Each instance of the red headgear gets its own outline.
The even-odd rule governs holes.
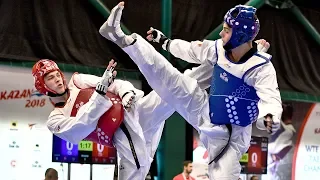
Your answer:
[[[43,94],[48,95],[49,92],[56,94],[58,93],[52,90],[47,87],[44,81],[44,76],[49,73],[55,71],[59,71],[63,80],[63,83],[66,89],[66,83],[64,75],[59,68],[55,62],[51,60],[47,59],[41,59],[33,66],[32,70],[32,74],[34,78],[34,83],[35,87],[39,92]]]

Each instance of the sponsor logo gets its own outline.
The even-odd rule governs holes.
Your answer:
[[[32,167],[35,168],[41,168],[42,166],[38,161],[34,161],[34,163],[32,163]]]
[[[9,144],[9,148],[20,148],[20,147],[16,141],[11,141],[13,142]]]
[[[320,134],[320,128],[315,128],[314,130],[314,134]]]
[[[35,92],[31,93],[30,97],[36,96],[37,97],[45,96],[38,91],[33,91]]]
[[[11,166],[11,167],[15,168],[16,166],[16,160],[11,160],[10,164]]]
[[[15,121],[11,121],[10,126],[10,130],[13,131],[17,131],[18,129],[18,123]]]
[[[220,78],[226,82],[228,82],[228,78],[226,73],[224,72],[222,73],[220,73]]]

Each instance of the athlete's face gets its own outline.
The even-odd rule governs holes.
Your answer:
[[[225,23],[223,23],[223,28],[221,32],[218,34],[220,35],[223,42],[223,46],[224,45],[230,40],[232,33],[232,28],[231,28]]]
[[[46,85],[49,89],[54,91],[58,93],[59,94],[61,94],[65,92],[65,87],[63,83],[64,83],[61,75],[59,71],[54,71],[52,72],[51,72],[45,75],[44,80],[44,81]]]

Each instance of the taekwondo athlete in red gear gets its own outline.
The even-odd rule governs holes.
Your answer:
[[[107,69],[102,77],[84,74],[75,73],[72,77],[68,85],[66,85],[66,81],[63,74],[60,70],[55,62],[51,60],[44,59],[37,62],[32,69],[32,73],[34,77],[36,89],[41,93],[49,96],[51,101],[55,107],[49,116],[47,123],[49,130],[59,137],[65,140],[75,144],[84,139],[87,139],[107,146],[111,146],[115,145],[118,153],[120,164],[124,168],[119,171],[119,180],[138,179],[144,179],[150,167],[155,150],[154,147],[159,143],[164,123],[163,118],[167,118],[175,111],[165,103],[161,103],[161,99],[153,92],[142,98],[143,92],[134,88],[130,82],[119,80],[113,80],[116,73],[114,70],[116,64],[111,60]],[[124,132],[129,133],[135,152],[136,159],[134,157],[128,139]],[[139,115],[143,118],[142,125],[147,128],[143,131],[139,123]],[[138,113],[140,108],[144,108],[144,113]],[[148,135],[147,143],[143,134]],[[147,121],[152,117],[156,121]],[[124,124],[126,126],[125,130],[120,126]],[[157,107],[150,105],[149,102],[157,105]],[[160,133],[160,137],[154,137]],[[150,127],[151,122],[154,126]]]
[[[241,168],[239,160],[249,147],[250,143],[252,123],[257,121],[257,125],[260,129],[264,129],[271,133],[278,129],[282,110],[281,105],[280,93],[278,89],[275,70],[270,61],[271,55],[258,51],[252,47],[252,41],[259,31],[259,22],[255,17],[256,8],[240,5],[228,11],[225,17],[224,30],[220,34],[223,38],[216,41],[204,41],[201,45],[197,42],[191,43],[180,40],[173,47],[173,39],[168,48],[172,54],[181,58],[197,61],[201,65],[197,68],[202,69],[199,76],[211,78],[211,85],[210,94],[200,87],[197,80],[179,72],[169,62],[138,34],[125,35],[120,27],[120,21],[124,5],[121,1],[112,11],[106,23],[103,24],[99,31],[101,35],[115,43],[125,51],[138,66],[150,85],[162,99],[172,106],[179,113],[200,133],[200,138],[208,150],[211,161],[209,168],[210,179],[235,179],[239,177]],[[154,39],[161,39],[156,37]]]
[[[107,89],[116,94],[107,93],[107,101],[111,100],[112,102],[105,102],[104,98],[95,93],[95,88],[91,88],[97,86],[99,92],[106,88],[99,83],[103,78],[109,82],[107,77],[111,77],[110,70],[105,72],[102,78],[91,75],[75,73],[72,77],[67,88],[63,74],[54,62],[50,60],[41,60],[33,67],[33,73],[36,82],[35,85],[38,91],[49,96],[53,104],[58,106],[51,114],[48,123],[48,127],[53,133],[61,138],[76,144],[83,139],[86,139],[100,143],[110,143],[103,145],[112,146],[112,141],[109,141],[112,137],[114,130],[115,134],[113,140],[118,152],[119,164],[119,180],[125,180],[130,179],[137,180],[145,178],[149,170],[163,131],[165,120],[171,116],[175,111],[173,107],[169,105],[160,98],[154,90],[142,98],[143,92],[134,88],[129,82],[119,80],[115,80]],[[119,97],[113,97],[118,93],[123,98],[121,103],[131,111],[124,110],[124,122],[128,127],[130,135],[139,140],[138,146],[134,145],[135,147],[139,147],[139,152],[138,156],[140,168],[138,168],[134,158],[133,158],[130,146],[127,138],[122,131],[117,129],[121,125],[113,126],[113,131],[101,133],[103,128],[98,128],[102,122],[105,127],[110,129],[108,125],[110,121],[110,115],[114,114],[118,115],[120,107]],[[75,103],[79,98],[75,99],[72,108],[70,118],[66,117],[61,111],[66,107],[65,101],[74,91],[80,92],[77,97],[81,97],[86,96],[87,103]],[[99,117],[91,114],[81,115],[80,113],[88,112],[86,108],[93,112],[103,111],[99,121],[97,119],[90,121],[86,120],[87,117]],[[185,73],[192,76],[198,74],[197,69],[192,69]],[[104,142],[100,142],[101,138],[97,139],[98,134],[104,135]],[[118,112],[109,112],[113,107],[118,107]],[[75,117],[72,116],[74,108],[78,110]],[[52,81],[49,86],[45,83],[45,78],[49,78],[46,81]],[[92,97],[99,98],[98,107],[96,100]],[[59,90],[53,91],[49,88],[53,87]],[[130,94],[133,90],[137,95]],[[104,116],[108,120],[101,120]],[[110,108],[106,113],[104,110]],[[106,139],[106,134],[110,134]],[[142,128],[143,133],[139,130]],[[141,143],[142,139],[146,140]],[[103,110],[99,110],[100,106]],[[53,74],[53,77],[48,76]],[[198,80],[201,82],[202,78]]]

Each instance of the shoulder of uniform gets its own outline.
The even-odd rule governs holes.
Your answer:
[[[260,58],[266,61],[267,62],[269,62],[271,60],[272,56],[272,55],[269,54],[264,52],[257,52],[255,55],[255,56]]]
[[[222,39],[219,39],[215,41],[216,45],[219,46],[223,46],[223,42]]]
[[[54,116],[63,114],[59,108],[55,108],[50,112],[49,117],[49,119]]]
[[[261,52],[257,52],[255,55],[246,62],[245,72],[242,77],[245,77],[248,73],[253,71],[253,70],[265,65],[265,64],[269,64],[272,57],[273,56],[267,53]]]
[[[199,46],[206,47],[218,46],[219,42],[218,44],[218,40],[205,40],[201,41],[194,41],[197,43],[193,43]]]
[[[79,80],[80,77],[78,72],[75,72],[71,77],[69,83],[68,84],[68,88],[73,88],[75,86],[79,89],[80,89],[79,86],[80,83]]]

